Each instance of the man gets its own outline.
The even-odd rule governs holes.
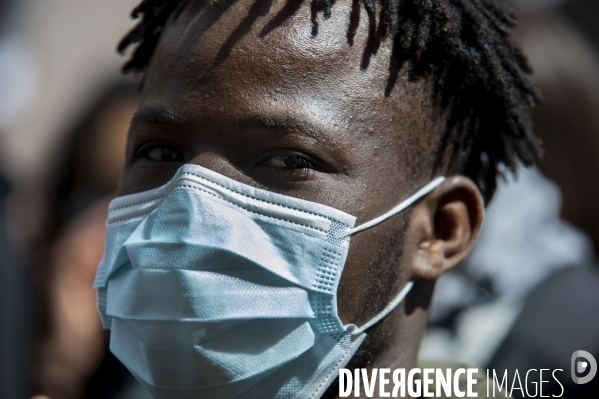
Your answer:
[[[126,164],[119,186],[120,199],[111,205],[107,250],[96,281],[105,324],[112,329],[111,348],[153,394],[162,397],[319,397],[342,367],[414,369],[436,278],[459,263],[469,253],[483,221],[483,201],[491,200],[498,171],[534,162],[540,150],[529,123],[528,109],[539,97],[528,79],[526,60],[508,35],[515,19],[500,1],[448,0],[310,2],[269,0],[216,2],[144,0],[132,15],[144,15],[139,25],[122,41],[120,49],[140,43],[124,70],[140,70],[145,74],[141,103],[129,133]],[[321,345],[322,333],[300,321],[276,342],[267,340],[282,328],[269,318],[272,328],[260,329],[268,315],[289,310],[292,290],[303,285],[277,279],[288,270],[307,274],[313,264],[284,263],[312,252],[315,234],[302,231],[323,221],[342,225],[340,233],[328,229],[326,248],[350,246],[339,282],[333,272],[329,309],[344,327],[335,327],[337,347]],[[240,292],[220,283],[226,274],[231,286],[251,283],[253,300],[233,302]],[[288,268],[269,284],[262,274],[274,257]],[[376,220],[406,198],[420,199],[400,215]],[[264,298],[283,286],[288,291],[265,310],[260,307]],[[357,216],[356,227],[375,219],[376,226],[354,233],[350,215]],[[363,342],[358,340],[355,326],[370,327]],[[186,270],[197,267],[215,286]],[[228,316],[204,318],[214,307]],[[223,272],[211,264],[242,265]],[[430,181],[434,182],[422,196],[412,196]],[[399,307],[394,307],[413,282],[413,288]],[[253,296],[256,292],[268,286],[268,294]],[[326,360],[338,349],[337,362]],[[182,349],[184,339],[191,340],[189,350]],[[244,346],[248,334],[256,345]],[[254,273],[244,281],[240,272]],[[290,335],[302,336],[288,345]],[[259,257],[265,247],[271,256]],[[335,386],[325,395],[336,396]],[[262,310],[262,316],[246,316]]]
[[[599,391],[599,378],[594,378],[587,384],[575,384],[568,372],[573,352],[583,349],[598,358],[599,352],[599,268],[596,261],[599,250],[599,215],[596,204],[599,200],[599,164],[596,153],[599,142],[599,120],[595,111],[599,106],[599,56],[593,47],[575,26],[556,13],[525,16],[525,22],[514,34],[526,50],[535,72],[535,79],[544,96],[544,104],[532,113],[536,133],[543,139],[545,155],[539,165],[540,170],[556,184],[552,190],[561,189],[560,216],[566,226],[559,229],[561,235],[568,229],[575,232],[580,245],[573,241],[564,246],[568,262],[558,270],[552,270],[548,261],[555,262],[557,257],[548,258],[543,263],[547,276],[532,289],[520,313],[491,360],[489,367],[501,372],[506,369],[512,374],[517,370],[529,370],[530,366],[565,370],[560,379],[544,389],[545,394],[560,395],[563,389],[563,397],[589,397]],[[552,248],[560,247],[552,241]]]

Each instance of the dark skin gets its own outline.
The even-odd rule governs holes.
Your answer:
[[[365,49],[370,46],[368,17],[362,7],[352,46],[346,37],[352,2],[338,1],[329,20],[320,19],[316,36],[311,19],[310,3],[288,3],[284,1],[230,2],[206,7],[203,0],[194,1],[167,25],[146,75],[140,107],[132,123],[128,140],[127,159],[118,192],[119,196],[154,188],[168,181],[184,162],[200,165],[248,185],[331,206],[358,217],[357,226],[385,212],[431,180],[434,155],[444,124],[431,104],[427,83],[400,79],[389,96],[384,95],[391,51],[384,40],[366,69],[361,68]],[[414,368],[418,349],[425,326],[434,281],[444,272],[456,266],[470,251],[484,218],[481,195],[472,181],[462,176],[452,176],[411,209],[353,237],[338,293],[339,315],[343,323],[363,324],[371,318],[410,280],[418,282],[410,295],[393,313],[371,330],[358,359],[371,367]],[[276,19],[277,14],[285,7],[291,11]]]

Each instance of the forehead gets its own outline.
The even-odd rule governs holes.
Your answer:
[[[349,21],[352,4],[348,1],[340,1],[330,19],[323,21],[320,13],[311,6],[311,2],[296,0],[236,0],[228,0],[209,6],[205,0],[192,0],[177,17],[171,19],[162,37],[159,53],[178,65],[177,55],[187,54],[199,62],[204,71],[215,70],[220,66],[235,65],[238,72],[265,72],[275,66],[277,71],[283,69],[291,76],[304,68],[308,62],[314,68],[325,66],[330,70],[348,67],[351,60],[354,67],[360,68],[360,57],[365,47],[368,29],[365,13],[361,6],[353,7],[363,18],[350,26]],[[381,58],[387,55],[388,51],[381,51]],[[352,46],[348,42],[348,33],[351,37]]]
[[[193,0],[176,16],[171,19],[164,31],[146,77],[147,86],[156,90],[165,102],[165,96],[174,96],[169,100],[181,102],[181,93],[207,96],[216,95],[226,101],[226,94],[234,95],[236,99],[247,97],[297,96],[326,101],[331,106],[347,107],[349,101],[371,104],[375,99],[380,110],[395,111],[422,90],[421,84],[400,81],[390,96],[384,96],[389,77],[390,45],[389,40],[382,40],[380,27],[383,23],[370,20],[360,1],[339,0],[334,6],[331,18],[325,21],[321,13],[314,9],[312,2],[293,0],[226,1],[211,6],[204,0]]]
[[[358,55],[359,51],[351,52],[356,32],[351,33],[352,46],[348,45],[348,32],[360,27],[359,19],[350,26],[347,21],[351,10],[359,12],[353,16],[366,15],[360,5],[353,7],[351,1],[341,0],[331,18],[325,21],[321,13],[312,6],[311,2],[297,0],[227,0],[214,5],[207,5],[204,0],[191,0],[178,17],[171,19],[169,26],[173,31],[175,40],[168,43],[174,51],[184,50],[202,54],[207,66],[215,67],[230,58],[231,62],[241,58],[255,57],[252,61],[283,62],[285,67],[292,67],[295,62],[335,63],[330,67],[346,65],[338,56]],[[364,43],[356,43],[356,50],[362,50]],[[362,21],[362,31],[367,32],[366,21]],[[362,35],[358,35],[358,40],[366,38]]]

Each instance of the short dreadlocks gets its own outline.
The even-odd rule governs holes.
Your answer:
[[[411,79],[425,79],[431,83],[433,99],[446,119],[446,127],[438,148],[434,169],[442,168],[448,174],[459,173],[469,177],[478,185],[487,203],[491,198],[497,186],[497,178],[504,169],[516,174],[519,162],[529,166],[541,156],[540,142],[533,133],[529,113],[529,108],[539,102],[540,96],[529,76],[531,71],[526,59],[519,47],[509,35],[516,22],[515,16],[503,0],[354,0],[361,2],[372,19],[378,9],[383,23],[383,37],[390,39],[393,47],[387,87],[384,95],[389,95],[401,71],[407,71]],[[138,25],[123,38],[117,49],[122,52],[133,44],[139,43],[131,58],[123,67],[123,71],[144,71],[150,61],[164,26],[171,15],[188,0],[144,0],[132,11],[132,18],[142,18]],[[329,17],[335,0],[312,0],[314,9],[321,10],[325,19]]]

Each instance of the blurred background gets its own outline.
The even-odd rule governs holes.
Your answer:
[[[135,78],[125,78],[119,72],[123,60],[115,51],[117,42],[132,25],[130,13],[138,0],[61,0],[27,1],[0,0],[0,346],[0,399],[28,398],[41,392],[55,398],[148,398],[126,370],[107,350],[107,335],[102,329],[95,307],[96,299],[92,286],[96,269],[104,248],[105,221],[107,204],[114,192],[123,162],[125,141],[129,122],[136,108],[139,83]]]
[[[128,16],[138,0],[0,0],[0,399],[19,399],[42,393],[55,398],[149,398],[107,349],[107,335],[101,328],[92,287],[96,267],[102,255],[106,206],[113,194],[122,164],[126,131],[137,102],[138,80],[120,75],[119,69],[124,60],[114,51],[118,40],[133,24]],[[525,374],[528,369],[560,368],[566,397],[591,397],[599,391],[599,377],[588,385],[574,386],[569,375],[571,353],[582,348],[599,358],[599,268],[595,259],[599,243],[599,43],[599,0],[512,0],[521,20],[515,36],[528,54],[546,103],[533,112],[534,125],[545,144],[545,157],[537,169],[522,171],[518,180],[507,179],[490,205],[481,237],[470,259],[438,282],[429,328],[421,348],[422,359],[455,360],[475,365]],[[543,394],[559,394],[560,386],[551,386]]]

